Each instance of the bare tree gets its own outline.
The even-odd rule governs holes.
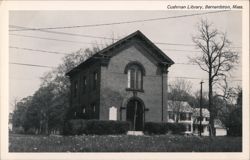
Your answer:
[[[172,100],[170,104],[169,102],[170,107],[172,108],[174,113],[175,113],[177,117],[176,117],[175,121],[178,122],[180,114],[181,105],[183,104],[182,102],[187,100],[189,95],[190,95],[191,91],[192,85],[190,81],[188,81],[181,79],[176,79],[176,80],[171,83],[170,83],[169,87],[170,91],[169,96],[169,100]]]
[[[238,94],[241,90],[241,87],[240,86],[236,87],[230,87],[229,83],[228,82],[227,77],[224,77],[220,84],[216,85],[217,88],[221,90],[221,93],[213,93],[215,94],[214,97],[218,97],[222,98],[225,102],[227,105],[227,103],[231,104],[235,104],[238,96]]]
[[[213,87],[215,83],[220,83],[221,78],[228,76],[229,71],[233,69],[235,63],[238,63],[238,59],[239,57],[237,52],[232,51],[231,42],[227,38],[226,33],[221,33],[215,28],[206,20],[202,20],[198,26],[198,36],[193,37],[193,41],[196,45],[201,51],[201,55],[194,57],[190,58],[191,62],[198,64],[200,68],[204,71],[208,73],[209,89],[209,101],[210,121],[210,125],[212,129],[212,132],[210,132],[210,136],[213,136],[215,130],[214,127],[215,110],[213,106]]]

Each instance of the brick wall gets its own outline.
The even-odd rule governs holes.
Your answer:
[[[96,110],[93,116],[98,119],[99,117],[100,96],[100,64],[97,60],[96,63],[92,64],[90,67],[86,67],[76,74],[73,75],[70,80],[71,80],[71,105],[73,113],[71,114],[77,113],[77,118],[89,118],[92,116],[88,114],[91,112],[91,105],[94,104],[96,105]],[[98,78],[96,89],[93,89],[93,80],[95,71],[97,74]],[[87,83],[85,92],[83,92],[83,77],[87,77],[86,78]],[[78,87],[76,96],[74,96],[74,82],[78,82]],[[86,114],[83,114],[82,111],[83,107],[86,107]]]
[[[109,118],[109,108],[113,106],[118,107],[118,119],[126,120],[126,109],[123,109],[120,113],[120,107],[126,107],[127,102],[134,94],[130,91],[126,91],[127,85],[127,74],[124,73],[125,66],[132,61],[137,61],[141,63],[144,67],[146,71],[146,74],[143,78],[143,86],[144,92],[138,92],[137,96],[144,102],[146,108],[150,109],[145,112],[145,121],[161,122],[162,106],[162,78],[159,66],[155,59],[139,44],[134,44],[130,43],[122,47],[119,51],[115,52],[113,57],[111,58],[108,66],[101,66],[101,77],[100,100],[100,119],[104,120]]]

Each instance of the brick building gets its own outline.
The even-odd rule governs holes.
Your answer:
[[[142,130],[145,122],[161,122],[167,121],[167,101],[168,69],[174,62],[139,31],[137,31],[109,46],[95,54],[84,62],[74,68],[66,74],[70,78],[71,86],[71,95],[70,102],[72,114],[72,117],[87,119],[114,120],[129,121],[131,124],[131,129]]]

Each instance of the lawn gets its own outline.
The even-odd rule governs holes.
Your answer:
[[[242,152],[242,137],[214,137],[212,140],[208,137],[186,136],[176,135],[165,135],[143,136],[121,135],[98,136],[94,135],[70,136],[44,136],[24,135],[10,134],[9,141],[10,141],[9,150],[11,152]]]

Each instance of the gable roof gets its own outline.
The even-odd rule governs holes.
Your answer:
[[[168,111],[177,111],[178,109],[178,112],[191,113],[193,112],[193,108],[190,106],[188,102],[184,101],[176,101],[168,100]],[[180,108],[177,107],[179,106]]]
[[[78,70],[83,66],[88,63],[92,61],[96,58],[110,58],[112,57],[111,53],[107,52],[113,49],[118,46],[122,45],[123,44],[129,40],[135,38],[139,38],[144,42],[151,48],[155,51],[156,52],[154,52],[156,56],[160,57],[161,61],[160,63],[167,64],[170,66],[170,65],[174,64],[174,61],[171,59],[161,50],[152,42],[141,32],[138,29],[137,31],[125,37],[110,45],[96,53],[89,58],[85,61],[80,64],[68,72],[67,71],[66,75],[70,76],[70,75]]]
[[[208,109],[204,108],[202,108],[202,116],[205,117],[210,117],[210,111],[209,113]],[[200,116],[200,108],[195,108],[194,110],[194,114],[193,115],[197,117]]]
[[[223,128],[221,129],[226,128],[225,126],[220,119],[214,119],[214,127],[217,128]]]

